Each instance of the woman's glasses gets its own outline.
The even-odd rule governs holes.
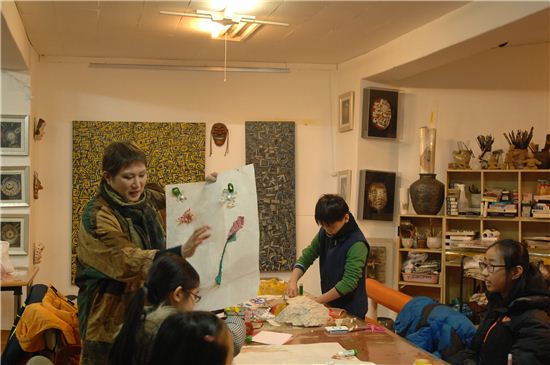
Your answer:
[[[494,273],[495,272],[495,268],[500,267],[506,267],[506,265],[494,265],[484,261],[480,261],[479,264],[479,268],[482,273],[485,269],[486,270],[490,273]]]
[[[194,293],[190,291],[188,292],[193,298],[195,303],[201,302],[199,301],[203,298],[201,296]]]

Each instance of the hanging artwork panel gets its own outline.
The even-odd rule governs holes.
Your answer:
[[[29,137],[28,133],[29,123],[29,119],[27,115],[8,115],[2,114],[0,122],[0,155],[11,155],[28,156],[28,145]]]
[[[374,137],[396,139],[398,117],[398,91],[394,90],[389,90],[369,88],[364,88],[363,93],[362,134],[362,138]]]
[[[246,164],[254,164],[255,170],[260,228],[260,271],[291,271],[296,257],[296,224],[295,201],[295,122],[245,122],[246,144]]]
[[[367,170],[361,170],[360,174],[358,214],[359,219],[393,221],[395,190],[395,184],[396,174],[392,172],[388,172]]]
[[[2,214],[0,217],[0,229],[1,235],[0,240],[9,243],[9,255],[27,255],[28,249],[28,226],[29,216],[25,214]]]
[[[107,145],[116,141],[134,141],[146,154],[148,161],[148,183],[155,183],[161,186],[168,184],[200,181],[204,181],[205,157],[205,141],[206,125],[202,123],[172,123],[138,122],[73,121],[73,178],[72,246],[72,268],[71,272],[73,281],[76,267],[76,247],[78,243],[78,230],[83,209],[88,202],[96,193],[102,177],[101,165],[104,150]]]
[[[0,194],[0,206],[29,206],[29,166],[2,166],[0,169],[0,181],[1,185]]]
[[[165,186],[167,209],[167,247],[179,246],[188,239],[196,228],[206,225],[210,226],[210,237],[199,246],[193,256],[188,259],[200,276],[200,293],[203,298],[197,307],[204,310],[222,309],[236,303],[241,303],[257,296],[259,284],[259,225],[255,178],[253,165],[248,165],[236,170],[227,171],[219,174],[216,181],[212,183],[199,182],[184,184],[174,184]]]

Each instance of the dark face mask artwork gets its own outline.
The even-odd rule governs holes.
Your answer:
[[[228,129],[225,124],[221,123],[215,123],[212,127],[211,131],[210,146],[210,157],[212,154],[212,139],[216,146],[221,146],[227,141],[226,150],[224,156],[227,155],[229,146],[229,141],[228,137],[229,133]]]

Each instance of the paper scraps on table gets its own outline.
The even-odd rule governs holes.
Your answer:
[[[287,342],[292,338],[292,334],[278,332],[268,331],[261,331],[252,338],[253,341],[259,343],[270,345],[282,345]]]

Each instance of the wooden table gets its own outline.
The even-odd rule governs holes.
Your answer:
[[[266,330],[278,332],[292,333],[295,336],[286,344],[305,344],[331,342],[337,342],[343,347],[347,349],[356,349],[358,352],[357,358],[363,361],[370,361],[379,364],[412,365],[416,359],[429,359],[432,365],[438,365],[447,364],[446,362],[433,356],[429,353],[412,345],[409,341],[386,329],[382,332],[371,332],[366,330],[335,335],[329,334],[321,327],[309,328],[295,327],[284,325],[276,327],[266,323],[260,330]],[[358,319],[354,319],[354,323],[363,328],[367,322]]]
[[[8,278],[2,278],[0,282],[1,291],[13,291],[14,295],[14,320],[17,316],[18,312],[21,305],[22,287],[25,286],[27,287],[27,294],[32,284],[34,278],[38,271],[38,266],[33,266],[26,268],[15,268],[15,273],[12,277]]]

